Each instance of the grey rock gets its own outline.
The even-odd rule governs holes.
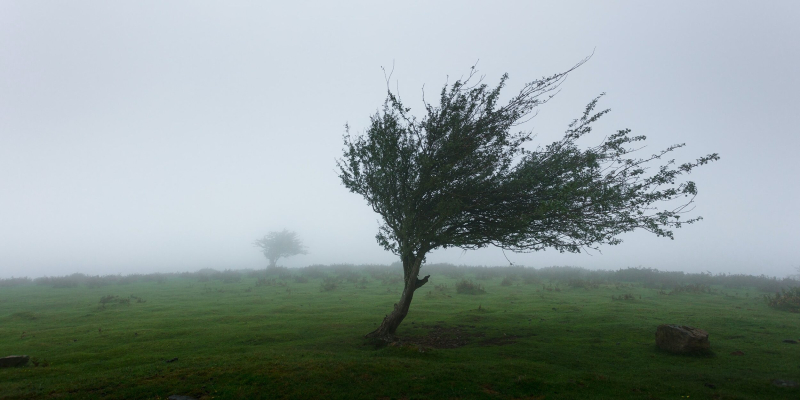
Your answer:
[[[793,381],[787,380],[776,379],[771,383],[775,386],[780,387],[797,387],[798,383]]]
[[[657,327],[656,336],[656,344],[660,349],[674,353],[685,354],[706,352],[710,350],[710,344],[708,338],[708,332],[694,327],[668,324],[662,324]]]
[[[16,367],[23,366],[29,362],[29,356],[25,355],[13,355],[1,358],[0,359],[0,368]]]

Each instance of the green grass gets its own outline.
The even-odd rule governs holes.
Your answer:
[[[475,295],[456,294],[455,285],[462,279],[436,275],[416,293],[410,312],[397,334],[409,340],[396,346],[375,347],[362,336],[375,328],[399,297],[401,283],[341,280],[333,290],[321,291],[321,277],[304,283],[278,279],[275,284],[257,286],[255,277],[229,283],[182,278],[89,288],[84,286],[63,288],[33,285],[0,287],[0,355],[28,354],[40,365],[0,370],[0,399],[118,399],[165,399],[173,393],[215,399],[264,398],[391,399],[627,399],[798,399],[800,388],[774,387],[775,378],[800,382],[800,345],[782,342],[786,339],[800,340],[800,315],[769,308],[758,291],[715,287],[712,293],[659,291],[634,284],[598,284],[583,289],[550,282],[525,285],[521,279],[501,286],[502,278],[477,280],[487,293]],[[654,344],[655,329],[661,322],[696,326],[709,332],[713,354],[704,356],[677,356],[659,351]],[[452,348],[432,348],[436,334],[463,346]],[[139,296],[144,302],[99,302],[107,296]]]

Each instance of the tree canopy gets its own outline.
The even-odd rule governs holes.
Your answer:
[[[564,252],[579,252],[605,244],[620,244],[619,234],[639,229],[672,239],[673,229],[699,221],[700,217],[682,218],[697,194],[697,187],[692,181],[680,182],[678,177],[720,157],[710,154],[681,165],[670,159],[654,169],[648,166],[685,144],[677,144],[646,157],[633,157],[646,136],[632,136],[627,128],[606,136],[599,145],[581,149],[576,141],[592,132],[592,124],[610,110],[595,111],[601,95],[590,101],[579,118],[572,121],[561,139],[545,146],[529,148],[533,133],[515,128],[530,118],[533,109],[548,102],[571,70],[529,82],[505,104],[500,104],[500,95],[508,80],[507,73],[493,89],[481,81],[473,68],[467,78],[443,85],[437,106],[425,102],[425,114],[418,120],[390,89],[382,110],[371,117],[369,126],[362,135],[351,135],[348,125],[344,139],[344,156],[337,162],[340,180],[350,191],[360,194],[382,219],[377,236],[378,243],[402,258],[406,281],[401,301],[373,336],[385,338],[392,335],[406,313],[414,290],[427,281],[418,279],[419,269],[427,253],[434,249],[453,247],[476,249],[492,245],[514,251],[535,251],[551,248]]]
[[[273,231],[264,236],[263,238],[255,241],[254,246],[261,248],[264,255],[269,261],[269,268],[276,267],[278,258],[287,257],[302,254],[307,254],[307,251],[295,232],[284,229],[281,231]]]

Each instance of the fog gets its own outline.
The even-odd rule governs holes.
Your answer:
[[[562,254],[555,251],[521,254],[505,252],[513,264],[537,267],[569,265],[593,269],[640,267],[697,272],[789,275],[800,265],[797,200],[800,195],[800,137],[796,120],[800,89],[800,3],[794,1],[754,2],[456,2],[326,2],[281,4],[270,2],[47,2],[5,1],[0,8],[0,277],[85,274],[117,274],[267,267],[267,261],[252,242],[268,232],[285,228],[296,231],[310,253],[280,260],[285,267],[340,263],[391,263],[397,259],[375,242],[379,219],[362,198],[341,186],[334,160],[341,155],[345,122],[360,134],[387,95],[383,69],[394,70],[390,84],[420,116],[422,89],[433,100],[445,82],[466,74],[474,63],[490,85],[508,72],[507,96],[526,82],[565,70],[593,52],[591,60],[570,75],[558,95],[523,127],[536,133],[535,144],[556,141],[592,98],[606,91],[600,107],[611,108],[585,143],[596,143],[620,128],[647,135],[648,154],[674,143],[688,143],[673,155],[681,163],[718,151],[722,160],[700,168],[688,177],[700,187],[694,212],[705,220],[675,231],[675,241],[636,231],[622,236],[624,243],[589,254]],[[474,265],[509,265],[499,248],[474,251],[436,250],[427,261]]]

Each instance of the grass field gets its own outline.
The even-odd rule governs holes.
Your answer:
[[[0,356],[25,353],[33,358],[27,367],[0,369],[0,399],[163,399],[176,394],[206,399],[310,398],[331,399],[682,399],[800,399],[800,387],[776,387],[775,380],[800,382],[800,346],[783,340],[800,340],[800,314],[768,308],[762,292],[752,288],[697,285],[669,287],[597,280],[554,280],[466,269],[428,270],[432,280],[417,292],[409,315],[397,333],[403,340],[390,346],[377,346],[362,337],[376,326],[401,294],[400,269],[313,269],[313,273],[287,272],[259,280],[266,273],[234,274],[214,280],[199,274],[55,288],[49,284],[0,287]],[[713,354],[694,356],[671,355],[655,348],[655,328],[662,323],[686,324],[709,331]],[[456,284],[466,278],[485,288],[484,295],[458,294]]]

